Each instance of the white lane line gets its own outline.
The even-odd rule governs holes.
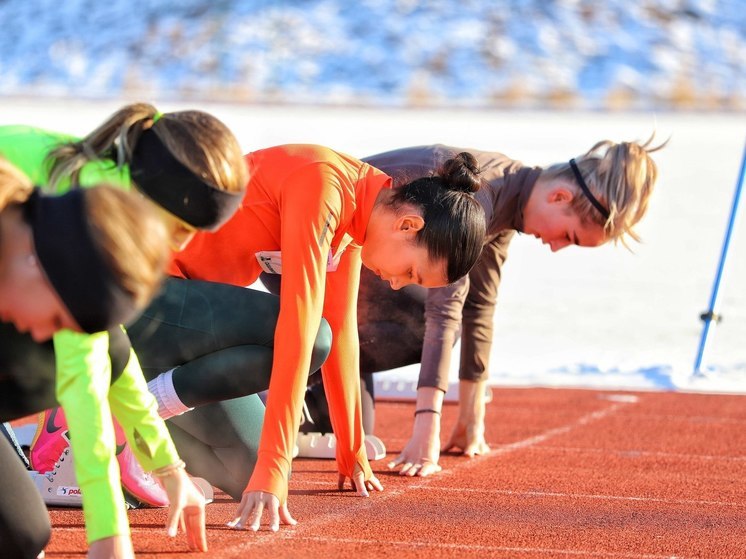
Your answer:
[[[643,457],[663,458],[686,459],[700,460],[709,461],[742,462],[746,461],[746,456],[707,455],[703,455],[684,453],[671,453],[656,451],[647,451],[631,449],[603,449],[588,447],[573,447],[546,445],[543,445],[534,449],[534,451],[549,452],[557,451],[579,453],[612,454],[617,456],[634,458]]]
[[[394,490],[386,490],[380,494],[373,492],[372,497],[355,499],[356,504],[346,507],[342,510],[325,513],[300,523],[289,532],[286,527],[281,527],[279,534],[268,532],[258,532],[246,542],[230,549],[244,550],[263,543],[277,542],[278,536],[286,534],[290,538],[315,537],[306,535],[310,530],[319,533],[324,525],[336,522],[348,522],[363,510],[375,506],[381,506],[384,502],[406,494],[412,490],[425,488],[443,477],[470,470],[479,466],[484,462],[494,457],[530,447],[583,426],[602,419],[622,408],[634,405],[635,402],[616,402],[606,408],[589,413],[563,426],[548,430],[538,435],[500,447],[486,454],[474,457],[441,472],[434,476],[414,478],[411,483]],[[292,514],[292,502],[288,502],[291,514]],[[333,487],[332,479],[328,486]],[[408,542],[401,542],[405,547]]]
[[[720,506],[742,508],[746,508],[746,502],[713,501],[703,500],[669,499],[650,497],[594,494],[535,491],[533,490],[521,491],[494,489],[452,488],[438,487],[440,488],[430,488],[429,491],[488,494],[493,494],[506,495],[520,497],[549,497],[579,499],[591,499],[615,501],[646,502],[670,504]]]
[[[446,492],[485,494],[497,494],[521,497],[548,497],[569,498],[647,502],[670,504],[695,505],[722,506],[727,507],[746,508],[746,502],[715,501],[703,500],[669,499],[650,497],[575,493],[547,492],[528,490],[524,491],[518,490],[486,489],[471,488],[429,487],[427,492]],[[329,482],[309,481],[302,482],[308,486],[329,486]],[[414,484],[410,484],[409,488],[415,487]]]
[[[621,408],[630,406],[637,402],[617,402],[604,409],[589,413],[575,421],[566,425],[548,430],[541,434],[516,442],[500,446],[484,456],[485,458],[508,453],[517,450],[535,446],[545,441],[573,430],[604,418],[611,415]],[[459,469],[459,465],[448,471]],[[482,457],[471,459],[475,460]]]
[[[494,552],[545,554],[552,556],[564,555],[571,556],[613,558],[651,559],[686,559],[682,556],[662,555],[619,552],[606,552],[534,547],[518,547],[475,545],[460,543],[440,543],[429,541],[422,542],[378,539],[347,538],[308,536],[301,536],[295,537],[289,536],[284,539],[324,543],[353,544],[369,544],[377,547],[390,546],[394,549],[400,549],[404,547],[410,547],[438,550],[469,551],[489,553]]]
[[[736,418],[731,417],[682,415],[670,414],[659,414],[647,412],[634,413],[629,417],[659,420],[668,423],[672,421],[682,422],[704,427],[717,427],[721,425],[733,425],[737,426],[746,424],[746,419]]]
[[[652,559],[689,559],[680,555],[665,555],[616,552],[606,552],[534,547],[489,546],[460,543],[450,543],[407,541],[396,540],[356,538],[346,538],[315,536],[307,536],[290,531],[281,532],[274,534],[269,534],[265,532],[256,533],[252,539],[235,547],[223,548],[215,552],[220,554],[252,548],[262,541],[274,541],[291,540],[297,542],[305,541],[316,543],[359,544],[373,545],[377,547],[390,546],[397,549],[404,547],[459,551],[523,553],[539,553],[554,556],[562,555],[570,556],[611,558]],[[80,527],[54,526],[54,532],[61,532],[80,533]],[[148,536],[152,535],[152,528],[142,528],[134,527],[130,530],[133,534],[140,533]],[[251,534],[250,530],[247,535]]]

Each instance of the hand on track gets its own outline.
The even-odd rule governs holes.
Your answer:
[[[401,465],[400,475],[413,477],[418,476],[425,477],[443,470],[439,464],[440,426],[440,416],[433,413],[416,415],[412,436],[399,456],[388,464],[388,468],[393,469]]]
[[[259,530],[263,514],[266,510],[268,514],[269,527],[271,531],[275,532],[279,530],[280,523],[287,525],[295,525],[298,523],[289,513],[286,502],[281,505],[279,499],[273,494],[261,491],[251,491],[243,494],[243,496],[236,513],[236,517],[227,526],[238,529],[243,529],[247,528],[253,531]]]

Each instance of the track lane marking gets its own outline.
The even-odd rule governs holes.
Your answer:
[[[742,508],[746,508],[746,502],[713,501],[703,500],[669,499],[650,497],[596,494],[571,493],[529,490],[521,491],[494,489],[452,488],[444,488],[431,488],[429,491],[496,494],[520,497],[547,497],[589,499],[616,501],[646,502],[670,504],[697,505],[720,506]]]
[[[691,459],[710,461],[742,462],[746,461],[746,456],[708,455],[676,453],[672,453],[657,451],[648,451],[629,449],[625,450],[617,449],[600,449],[589,447],[572,447],[545,445],[532,450],[544,452],[561,451],[580,453],[613,454],[617,456],[634,458],[641,457]]]
[[[385,490],[380,494],[373,493],[371,498],[360,498],[357,504],[350,505],[341,510],[321,514],[310,520],[300,522],[291,531],[285,526],[277,533],[268,532],[254,533],[254,537],[225,551],[238,551],[247,550],[254,546],[275,542],[279,539],[312,538],[316,536],[306,536],[305,533],[330,523],[347,521],[358,512],[406,494],[414,490],[425,488],[435,481],[462,471],[468,471],[495,457],[527,448],[591,423],[605,418],[619,410],[636,404],[637,400],[614,402],[605,408],[585,414],[578,419],[559,427],[549,429],[542,433],[495,449],[486,454],[474,457],[462,463],[446,469],[434,476],[420,477],[414,482],[395,490]],[[655,559],[667,559],[672,556],[650,556]],[[350,539],[350,542],[357,541],[362,542],[366,540]],[[638,554],[629,557],[645,557]],[[596,556],[605,556],[596,552]],[[404,541],[401,545],[408,545]],[[568,554],[575,553],[569,550]]]
[[[684,556],[665,554],[648,554],[617,552],[606,552],[575,550],[566,550],[554,548],[528,547],[493,546],[453,543],[418,542],[395,540],[344,538],[309,536],[302,536],[297,539],[313,542],[349,544],[373,544],[377,546],[386,545],[396,546],[398,548],[407,547],[449,549],[456,551],[474,551],[493,552],[498,551],[514,553],[535,553],[550,554],[554,556],[560,555],[590,557],[615,558],[650,559],[688,559]]]

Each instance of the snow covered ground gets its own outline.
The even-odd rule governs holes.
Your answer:
[[[104,3],[92,0],[6,0],[0,3],[0,77],[0,94],[13,95],[110,97],[123,95],[154,96],[158,98],[332,104],[354,103],[375,106],[466,106],[612,108],[689,107],[743,109],[746,104],[746,12],[742,0],[479,0],[275,0],[111,0]]]
[[[722,323],[714,329],[706,354],[704,375],[691,375],[702,325],[698,317],[707,307],[746,139],[744,120],[731,114],[558,112],[435,110],[383,110],[264,107],[205,104],[162,104],[161,111],[175,110],[189,106],[213,112],[234,129],[246,151],[286,142],[318,142],[361,157],[397,147],[439,142],[452,145],[501,151],[526,163],[544,165],[578,156],[600,139],[626,140],[646,138],[655,130],[660,141],[670,137],[670,144],[656,156],[661,176],[649,213],[639,228],[645,242],[629,252],[619,245],[592,249],[569,248],[554,254],[532,238],[517,238],[512,245],[496,315],[496,336],[490,374],[496,384],[721,391],[746,393],[746,233],[744,200],[730,250],[721,292]],[[90,130],[123,102],[119,101],[93,102],[14,100],[0,102],[0,124],[25,123],[81,134]],[[415,380],[417,367],[409,367],[386,375]]]

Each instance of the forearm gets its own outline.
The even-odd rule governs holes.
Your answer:
[[[74,457],[74,469],[82,497],[87,539],[89,543],[106,537],[129,534],[125,503],[119,481],[120,477],[118,466],[115,457],[115,439],[108,405],[106,405],[105,394],[102,394],[101,405],[97,407],[93,399],[86,403],[80,400],[71,406],[62,401],[71,435],[71,444]],[[82,405],[86,407],[92,413],[81,414]],[[89,428],[92,424],[98,425],[94,431]]]
[[[485,415],[487,380],[479,381],[473,381],[461,380],[459,383],[459,422],[465,424],[474,424],[478,423],[483,424]]]
[[[372,474],[365,452],[360,391],[359,364],[359,342],[357,330],[357,313],[356,308],[361,261],[359,247],[350,247],[342,258],[338,270],[327,275],[327,291],[337,296],[326,299],[324,307],[324,315],[328,321],[332,330],[333,346],[328,358],[322,369],[325,392],[330,405],[330,414],[335,435],[337,439],[337,450],[336,454],[339,472],[349,477],[353,475],[356,465],[361,466],[367,479]]]
[[[434,434],[438,439],[433,444],[439,444],[439,437],[442,409],[445,392],[437,388],[429,387],[419,387],[417,391],[416,401],[414,415],[413,432],[413,436]]]
[[[419,387],[417,391],[415,411],[424,410],[434,410],[438,416],[441,412],[445,393],[441,389],[430,387]]]
[[[278,336],[288,335],[288,331],[279,328],[276,335],[275,351],[263,426],[261,434],[256,466],[247,486],[247,491],[261,491],[275,495],[281,503],[287,500],[287,487],[294,445],[300,420],[300,412],[306,388],[310,358],[310,350],[306,347],[298,347],[298,344],[280,343]],[[297,341],[298,336],[287,336]]]
[[[139,463],[148,471],[160,468],[178,461],[179,456],[164,421],[159,416],[155,399],[149,391],[134,351],[130,351],[130,359],[121,376],[109,389],[109,401],[113,414],[123,429],[126,437]]]
[[[336,456],[339,472],[349,477],[353,475],[356,464],[362,465],[367,477],[372,473],[367,461],[364,442],[364,433],[362,421],[362,409],[360,391],[360,380],[357,367],[351,369],[355,374],[350,374],[350,369],[339,365],[339,363],[348,360],[343,358],[337,361],[333,351],[328,360],[322,368],[322,373],[324,380],[324,389],[330,406],[330,417],[336,440]]]
[[[417,388],[435,388],[442,392],[446,392],[448,388],[451,364],[452,349],[457,339],[458,330],[453,328],[443,329],[433,332],[427,325],[421,355],[421,364]]]
[[[479,260],[469,273],[470,286],[463,307],[461,361],[459,372],[459,379],[476,382],[487,380],[489,373],[489,365],[493,336],[493,323],[502,271],[507,256],[508,246],[514,231],[503,231],[485,245]]]
[[[451,351],[458,338],[461,327],[463,305],[469,286],[468,278],[462,278],[459,282],[443,288],[428,290],[425,308],[425,331],[421,356],[421,366],[418,387],[431,387],[438,388],[444,392],[447,390],[451,363]]]
[[[442,468],[438,465],[440,450],[440,440],[441,412],[444,394],[440,389],[429,387],[420,387],[417,392],[412,435],[399,456],[393,461],[389,463],[389,469],[401,464],[400,475],[413,476],[425,476],[436,473]]]
[[[107,366],[108,360],[108,334],[101,333],[90,336],[62,330],[54,338],[57,367],[56,397],[65,411],[71,436],[75,472],[82,495],[87,538],[89,542],[115,535],[129,535],[124,499],[119,482],[119,471],[115,456],[115,441],[110,409],[107,398],[110,380],[110,370]]]
[[[459,375],[460,381],[478,382],[487,381],[489,374],[489,362],[491,353],[493,333],[493,315],[495,309],[494,305],[488,308],[474,309],[464,309],[463,330],[461,337],[461,349]]]

